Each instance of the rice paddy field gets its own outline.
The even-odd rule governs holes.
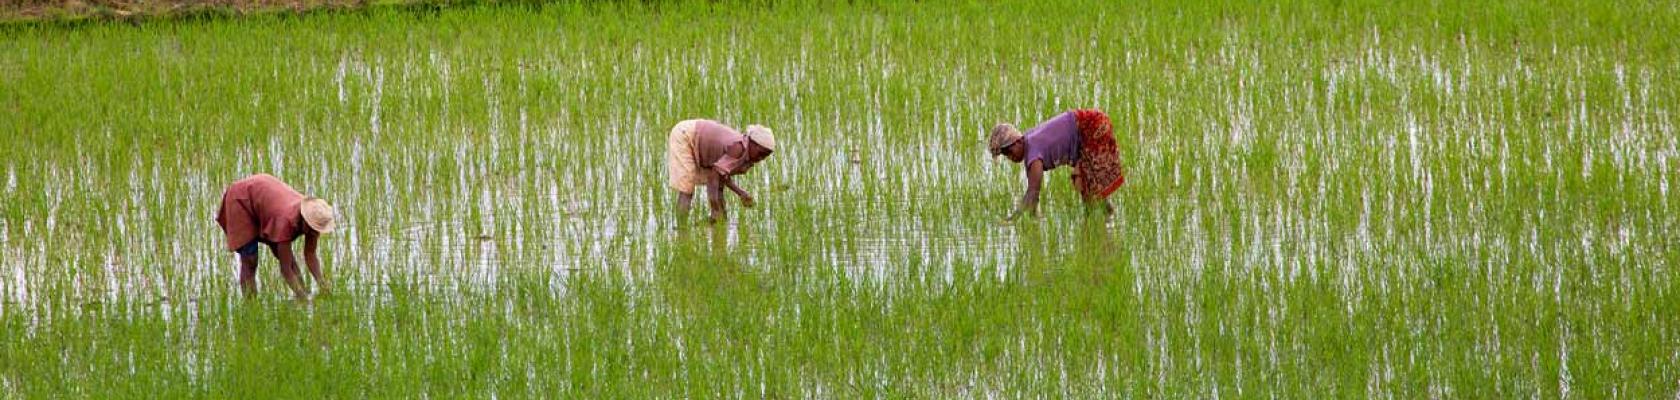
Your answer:
[[[639,397],[668,398],[1680,398],[1680,186],[1680,47],[1680,2],[1416,2],[1309,0],[1254,3],[1042,0],[997,2],[615,2],[399,7],[309,14],[0,25],[0,398]],[[333,294],[294,302],[265,254],[255,297],[239,295],[235,258],[213,219],[224,186],[252,173],[270,173],[338,206],[340,229],[322,243]],[[998,121],[1030,126],[1075,106],[1101,108],[1110,114],[1130,173],[1110,219],[1081,209],[1063,168],[1049,173],[1040,218],[1003,222],[1024,188],[1020,165],[986,157],[985,131]],[[746,210],[732,197],[728,222],[679,226],[663,169],[664,138],[677,120],[700,117],[775,128],[779,151],[739,181],[760,203]]]

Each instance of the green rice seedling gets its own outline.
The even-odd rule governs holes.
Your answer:
[[[1308,0],[1256,4],[1060,1],[910,3],[572,2],[401,8],[115,23],[17,24],[0,27],[0,397],[1258,397],[1673,397],[1680,380],[1673,241],[1680,140],[1675,131],[1676,70],[1675,5],[1524,2],[1422,5]],[[224,185],[258,171],[274,174],[339,206],[343,229],[328,236],[323,258],[337,285],[334,295],[299,304],[287,298],[271,260],[259,270],[260,294],[243,298],[212,216]],[[1112,117],[1129,173],[1111,219],[1082,211],[1064,169],[1048,173],[1041,218],[999,223],[1023,188],[1020,166],[985,157],[984,130],[1000,121],[1028,127],[1073,107],[1100,107]],[[662,143],[675,121],[699,117],[774,127],[782,149],[739,181],[760,200],[751,211],[732,202],[729,222],[679,226],[663,176]]]

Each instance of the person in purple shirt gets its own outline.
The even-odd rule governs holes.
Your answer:
[[[1027,189],[1017,206],[1005,219],[1010,220],[1023,213],[1036,215],[1044,172],[1063,166],[1073,167],[1072,181],[1087,206],[1099,207],[1108,215],[1113,215],[1113,207],[1105,200],[1125,182],[1124,170],[1108,117],[1100,111],[1093,109],[1077,109],[1057,115],[1022,134],[1012,124],[1002,123],[993,127],[988,147],[993,157],[1002,155],[1015,162],[1024,164]]]

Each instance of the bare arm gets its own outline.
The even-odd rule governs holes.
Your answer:
[[[745,203],[750,203],[751,196],[743,190],[733,181],[732,176],[742,174],[749,170],[756,161],[750,157],[744,144],[732,146],[728,151],[725,156],[712,166],[712,170],[727,188],[743,199]]]
[[[750,209],[756,205],[752,196],[736,184],[730,176],[722,176],[721,179],[724,185],[738,196],[742,201],[742,205]]]
[[[1012,219],[1024,213],[1031,215],[1037,215],[1039,195],[1042,184],[1043,173],[1044,171],[1042,161],[1035,160],[1027,164],[1025,173],[1027,181],[1027,188],[1016,209],[1007,219]]]
[[[331,282],[323,273],[318,255],[318,239],[320,235],[312,233],[306,235],[304,250],[305,260],[309,273],[320,287],[322,293],[326,294],[331,292]]]
[[[281,272],[286,283],[293,291],[295,296],[300,299],[305,298],[307,295],[300,278],[295,256],[289,242],[284,242],[275,244],[271,246],[271,251],[275,257],[279,260]]]

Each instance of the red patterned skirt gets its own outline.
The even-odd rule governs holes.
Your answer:
[[[1081,144],[1079,158],[1074,164],[1075,170],[1072,176],[1074,186],[1078,190],[1085,201],[1099,201],[1104,200],[1125,183],[1125,169],[1121,160],[1109,118],[1103,112],[1093,109],[1078,109],[1073,111],[1081,134]]]

